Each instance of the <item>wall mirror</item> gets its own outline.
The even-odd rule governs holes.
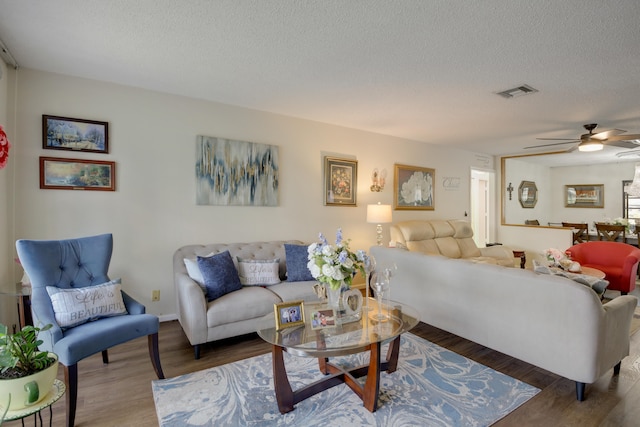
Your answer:
[[[640,163],[640,150],[619,149],[615,147],[607,146],[599,152],[587,153],[576,150],[571,152],[563,151],[507,156],[501,157],[501,225],[525,225],[525,221],[532,218],[538,219],[541,226],[561,226],[561,222],[587,223],[592,227],[594,223],[609,219],[613,219],[625,216],[625,199],[620,189],[622,181],[633,179],[636,163]],[[604,198],[597,206],[590,209],[577,209],[566,206],[566,186],[576,184],[602,185]],[[537,199],[535,205],[527,193],[527,200],[523,202],[519,187],[522,182],[535,182]],[[507,185],[512,182],[518,191],[516,200],[516,190],[510,201]]]
[[[518,197],[520,204],[524,208],[534,208],[537,202],[538,198],[538,190],[535,182],[531,181],[522,181],[519,186],[518,191]]]

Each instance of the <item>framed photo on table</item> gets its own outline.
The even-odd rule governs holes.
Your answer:
[[[324,157],[324,205],[329,206],[357,206],[357,160],[351,160],[332,157]]]
[[[312,312],[310,317],[311,321],[311,326],[313,330],[332,328],[336,326],[336,313],[334,309],[325,308]]]
[[[394,164],[394,209],[399,210],[435,210],[434,195],[435,169],[397,164]]]
[[[109,152],[108,125],[106,122],[46,115],[42,115],[42,135],[43,149],[66,150],[92,152],[105,154]]]
[[[278,304],[274,304],[274,308],[276,324],[276,330],[280,330],[291,327],[302,325],[304,325],[304,306],[303,301],[299,301],[287,302]]]
[[[565,185],[565,207],[584,208],[604,208],[604,184],[581,184],[579,185]]]

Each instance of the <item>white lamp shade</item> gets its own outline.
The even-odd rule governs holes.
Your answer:
[[[388,223],[392,222],[392,210],[391,205],[374,204],[376,205],[367,205],[367,222],[377,224]]]

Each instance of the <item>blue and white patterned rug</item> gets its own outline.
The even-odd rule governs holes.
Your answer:
[[[160,426],[332,426],[488,426],[506,415],[537,394],[540,390],[429,342],[410,333],[402,335],[400,358],[397,371],[393,374],[381,373],[380,395],[377,412],[371,413],[364,408],[361,400],[343,383],[297,404],[292,412],[282,415],[278,411],[273,385],[271,353],[229,364],[169,379],[152,381],[152,387],[156,409]],[[285,363],[291,385],[295,390],[322,377],[316,359],[297,357],[285,353]],[[346,365],[362,364],[368,359],[368,354],[362,353],[354,356],[332,359]]]

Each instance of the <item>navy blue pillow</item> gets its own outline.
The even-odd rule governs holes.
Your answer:
[[[308,246],[303,245],[285,244],[285,251],[287,274],[287,282],[306,281],[311,281],[315,280],[307,266],[308,262]]]
[[[223,252],[209,257],[197,257],[198,266],[203,276],[207,300],[211,301],[231,292],[242,288],[238,273],[228,250]]]

